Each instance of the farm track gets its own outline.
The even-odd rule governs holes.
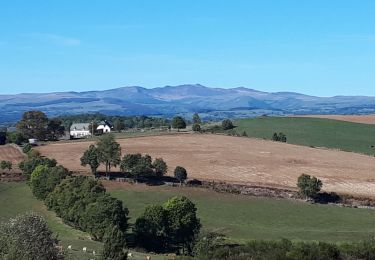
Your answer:
[[[250,138],[234,137],[218,135],[200,134],[182,134],[184,135],[142,137],[117,140],[122,146],[122,154],[129,153],[148,153],[154,158],[163,157],[169,166],[168,175],[173,174],[173,169],[178,165],[184,166],[188,172],[189,179],[196,179],[219,181],[238,184],[259,185],[295,189],[297,177],[303,173],[313,175],[321,179],[324,184],[323,190],[360,196],[375,197],[375,158],[359,154],[334,150],[313,148]],[[87,172],[88,168],[81,167],[79,158],[92,142],[85,142],[48,144],[37,148],[42,154],[55,159],[64,166],[74,171]]]

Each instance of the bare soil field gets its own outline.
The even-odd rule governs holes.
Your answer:
[[[375,115],[305,115],[303,116],[292,116],[295,117],[304,117],[317,118],[321,118],[337,120],[350,122],[368,124],[375,124]]]
[[[189,179],[197,178],[203,180],[221,181],[230,183],[289,188],[296,188],[297,177],[304,173],[321,178],[324,184],[323,190],[356,195],[375,197],[375,158],[369,156],[353,153],[333,150],[312,148],[301,146],[263,140],[250,138],[203,134],[185,134],[169,136],[156,136],[122,139],[118,140],[122,148],[122,154],[129,153],[148,153],[154,158],[161,157],[167,162],[169,169],[168,175],[173,175],[173,169],[178,165],[186,167]],[[86,142],[48,144],[37,148],[42,154],[55,159],[63,165],[73,171],[88,172],[88,168],[80,167],[80,157],[92,142]]]
[[[18,173],[20,173],[20,171],[18,167],[18,163],[20,163],[24,158],[24,156],[22,152],[17,148],[11,145],[2,145],[4,146],[0,146],[0,161],[11,161],[13,169],[12,169],[9,174],[7,170],[5,171],[6,175],[2,174],[3,175],[1,179],[10,179],[14,178],[18,179],[19,177]],[[1,173],[3,171],[1,170],[0,170]],[[17,175],[13,175],[16,174],[17,172]]]

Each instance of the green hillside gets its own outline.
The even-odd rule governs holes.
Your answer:
[[[242,119],[234,121],[236,134],[242,134],[245,130],[248,136],[253,137],[268,139],[272,138],[273,133],[278,132],[282,132],[287,135],[288,143],[308,146],[323,147],[331,148],[367,154],[370,155],[375,155],[375,125],[369,125],[328,119],[308,118],[276,117],[264,117],[260,118]]]

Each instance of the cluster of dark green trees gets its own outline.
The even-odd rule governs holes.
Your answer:
[[[56,140],[60,137],[64,135],[65,129],[60,119],[56,118],[49,119],[43,112],[39,111],[28,111],[23,114],[21,120],[17,124],[17,128],[22,136],[27,139],[32,138],[36,138],[40,140]]]
[[[4,170],[8,170],[8,172],[11,171],[12,167],[12,165],[13,165],[11,161],[1,161],[0,163],[0,167],[4,172]]]
[[[148,206],[140,217],[136,221],[134,227],[134,233],[138,245],[151,251],[158,252],[178,251],[184,254],[192,255],[194,244],[199,233],[201,226],[200,221],[195,214],[197,210],[194,204],[190,200],[185,197],[175,197],[170,199],[162,205],[156,205]]]
[[[297,182],[297,186],[300,190],[300,192],[302,195],[311,199],[315,199],[317,196],[323,185],[321,180],[317,179],[316,177],[305,174],[303,174],[298,178]]]
[[[214,236],[204,236],[196,244],[194,253],[195,253],[194,259],[209,260],[213,259],[242,260],[252,259],[263,260],[275,259],[290,260],[315,260],[319,259],[330,260],[375,259],[375,239],[368,240],[349,244],[349,243],[338,244],[321,242],[295,242],[285,239],[277,241],[253,241],[243,245],[222,245],[220,237]],[[188,256],[183,259],[193,259]]]
[[[280,132],[281,133],[274,133],[272,137],[273,142],[274,141],[283,142],[287,142],[287,138],[286,135]]]

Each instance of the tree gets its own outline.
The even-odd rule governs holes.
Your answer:
[[[227,119],[226,119],[222,121],[222,126],[223,130],[227,130],[235,128],[234,127],[234,126],[231,120]]]
[[[62,166],[49,167],[45,165],[38,165],[34,170],[31,175],[30,180],[30,184],[32,191],[34,195],[37,199],[43,200],[47,197],[49,193],[51,193],[58,184],[69,175],[69,171]]]
[[[106,172],[107,176],[110,171],[111,171],[111,167],[116,167],[121,161],[121,149],[120,144],[116,142],[113,134],[108,134],[101,137],[97,144],[97,147],[99,155],[99,160],[100,162],[105,164],[106,170]]]
[[[177,196],[168,200],[163,206],[166,211],[168,224],[167,225],[167,232],[169,243],[182,249],[183,253],[191,254],[193,248],[194,242],[196,238],[199,233],[201,227],[200,220],[197,218],[196,213],[197,210],[193,202],[192,202],[187,198],[183,196]]]
[[[125,235],[123,231],[119,230],[116,226],[112,227],[109,227],[104,238],[104,243],[103,250],[101,255],[101,259],[106,260],[123,260],[127,259],[127,253],[125,249],[126,241]]]
[[[297,185],[300,190],[301,194],[302,194],[307,197],[311,198],[315,198],[317,194],[318,194],[322,187],[322,183],[321,180],[320,180],[315,177],[309,175],[303,174],[298,178]]]
[[[53,235],[52,231],[50,231],[46,222],[42,217],[33,213],[30,213],[18,216],[9,220],[0,226],[0,259],[18,259],[41,260],[53,260],[58,259],[58,250],[56,247],[58,240]]]
[[[12,162],[10,161],[1,161],[0,166],[1,169],[3,170],[8,169],[9,173],[11,171],[12,167]]]
[[[183,184],[181,183],[187,179],[187,173],[186,169],[180,166],[177,166],[174,171],[174,175],[176,179],[180,181],[181,184]]]
[[[172,119],[172,127],[179,130],[182,129],[186,128],[186,123],[185,121],[182,117],[178,116],[177,116]]]
[[[17,127],[22,134],[28,139],[32,138],[36,138],[41,140],[45,140],[46,139],[47,127],[48,119],[46,115],[42,112],[40,111],[28,111],[23,114],[23,115],[21,120],[17,123]]]
[[[5,128],[0,128],[0,145],[5,145],[7,141],[7,129]]]
[[[194,125],[195,124],[199,124],[197,125],[201,124],[201,120],[198,114],[196,113],[195,112],[192,119]]]
[[[93,145],[90,145],[88,150],[85,151],[83,155],[80,159],[81,163],[81,165],[85,167],[85,166],[89,165],[92,173],[96,178],[97,174],[97,168],[100,166],[99,155],[98,149]]]
[[[135,177],[149,176],[149,175],[153,174],[153,169],[152,160],[151,156],[147,155],[147,154],[143,156],[142,155],[138,153],[139,154],[128,154],[124,156],[121,162],[120,167],[121,171],[125,173],[126,172],[128,172]]]
[[[29,157],[23,161],[18,164],[20,165],[18,165],[21,170],[23,175],[29,180],[31,176],[32,173],[37,166],[41,165],[45,165],[49,167],[55,167],[57,164],[56,160],[43,157],[38,154],[34,156],[30,156],[31,152],[36,150],[31,149],[28,153]]]
[[[194,123],[192,127],[192,130],[196,132],[200,132],[201,131],[201,127],[198,123]]]
[[[155,175],[159,177],[160,177],[166,174],[167,172],[167,165],[165,161],[161,158],[156,158],[152,165],[155,171]]]
[[[185,197],[174,197],[165,202],[162,206],[156,205],[148,206],[140,217],[136,221],[134,228],[134,232],[137,244],[149,250],[160,252],[176,249],[181,249],[185,253],[191,253],[195,239],[199,233],[201,225],[199,220],[196,215],[197,210],[194,204],[190,200]]]
[[[136,220],[133,231],[136,239],[136,243],[147,250],[157,252],[163,252],[167,247],[167,213],[162,206],[158,205],[151,205],[147,206],[143,214]]]
[[[123,130],[125,127],[124,120],[119,118],[116,118],[114,122],[114,130],[119,131]]]
[[[92,135],[97,135],[98,133],[97,126],[98,128],[98,123],[96,121],[92,121],[89,125],[89,130]]]
[[[19,145],[21,145],[24,141],[25,143],[25,139],[24,137],[21,133],[17,132],[8,132],[7,135],[7,139],[8,143],[13,143]]]
[[[246,131],[243,131],[242,135],[243,137],[247,137],[248,136]]]
[[[56,140],[60,137],[64,135],[65,131],[65,127],[62,125],[62,121],[60,119],[56,118],[49,120],[47,126],[47,136],[49,140]]]

